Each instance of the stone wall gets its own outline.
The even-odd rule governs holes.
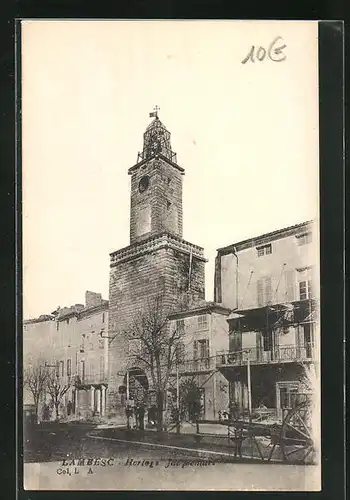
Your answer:
[[[170,247],[169,243],[152,250],[151,245],[149,250],[120,260],[113,263],[113,258],[110,271],[109,312],[109,336],[112,337],[109,347],[109,364],[108,413],[111,417],[122,410],[121,397],[118,391],[118,387],[123,384],[127,363],[128,346],[125,337],[125,332],[130,328],[130,324],[135,316],[141,314],[143,309],[147,307],[147,301],[161,294],[163,307],[166,311],[175,308],[180,298],[186,294],[187,298],[194,301],[204,299],[204,262],[204,258],[199,256],[192,256],[191,273],[191,287],[188,291],[189,279],[189,269],[190,255],[182,250],[179,242],[178,249]],[[199,252],[199,247],[195,247],[196,252]],[[173,240],[172,245],[176,246]]]
[[[154,159],[142,165],[132,173],[131,182],[130,228],[130,242],[133,243],[163,231],[167,231],[182,238],[183,223],[182,202],[182,173],[175,167],[164,160],[158,159]],[[139,182],[144,177],[148,177],[148,188],[142,192],[139,191]]]

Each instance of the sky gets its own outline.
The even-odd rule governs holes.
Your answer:
[[[136,163],[137,153],[142,150],[143,133],[150,122],[149,114],[156,104],[160,107],[159,118],[171,133],[172,148],[177,154],[179,164],[185,168],[183,200],[185,240],[203,247],[208,261],[206,265],[206,299],[213,300],[214,261],[217,248],[271,231],[318,217],[318,80],[317,23],[301,21],[49,21],[32,20],[22,22],[22,165],[23,221],[23,318],[32,318],[75,303],[83,303],[86,289],[99,292],[108,299],[109,253],[129,244],[130,181],[127,170]],[[277,62],[269,58],[242,63],[252,46],[268,48],[277,35],[281,37],[277,45],[285,44],[283,61]]]

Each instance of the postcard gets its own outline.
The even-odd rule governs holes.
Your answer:
[[[320,389],[319,236],[318,25],[316,21],[128,20],[28,20],[21,20],[21,113],[23,220],[23,297],[22,354],[24,486],[26,490],[114,490],[321,491]]]

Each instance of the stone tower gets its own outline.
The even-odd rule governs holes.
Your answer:
[[[139,311],[150,297],[161,294],[165,307],[175,307],[179,299],[184,296],[193,303],[205,299],[204,249],[185,241],[182,237],[183,224],[182,189],[184,169],[177,164],[176,154],[172,151],[169,133],[159,119],[157,113],[152,113],[155,118],[146,129],[143,139],[143,150],[138,155],[137,163],[128,170],[131,180],[130,231],[130,246],[110,253],[109,314],[109,363],[108,416],[124,415],[123,399],[118,390],[125,382],[125,375],[129,365],[128,355],[129,349],[125,334],[136,311]]]

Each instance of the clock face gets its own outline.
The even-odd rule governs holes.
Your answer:
[[[149,186],[149,178],[146,174],[146,176],[143,176],[139,182],[139,192],[141,193],[145,191],[146,191]]]

